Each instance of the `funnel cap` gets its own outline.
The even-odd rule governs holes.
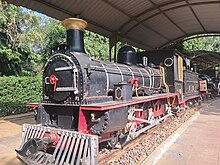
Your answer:
[[[82,19],[76,18],[68,18],[62,21],[62,25],[66,30],[73,29],[84,30],[87,26],[87,22]]]

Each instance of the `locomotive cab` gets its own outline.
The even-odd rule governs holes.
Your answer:
[[[175,93],[175,92],[180,94],[180,97],[182,100],[188,98],[192,96],[198,95],[198,74],[189,70],[190,66],[190,61],[182,54],[176,50],[153,50],[151,51],[141,52],[137,54],[137,62],[142,64],[144,62],[143,58],[147,58],[147,62],[159,66],[159,65],[164,67],[165,72],[165,76],[166,82],[169,87],[169,92]]]

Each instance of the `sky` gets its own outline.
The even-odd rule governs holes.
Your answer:
[[[38,16],[39,16],[46,19],[48,18],[48,16],[44,14],[31,10],[24,7],[19,7],[21,8],[23,12],[31,12],[37,15]]]

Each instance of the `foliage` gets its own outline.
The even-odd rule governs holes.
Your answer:
[[[215,51],[219,52],[220,50],[220,44],[219,46],[220,41],[220,37],[216,36],[203,37],[195,36],[199,38],[195,38],[184,41],[183,42],[182,44],[184,49],[188,51],[202,50],[211,51]]]
[[[41,60],[44,64],[50,56],[51,54],[51,49],[60,44],[61,44],[65,43],[66,39],[66,34],[65,30],[61,25],[59,21],[52,19],[47,19],[47,20],[43,26],[43,29],[45,29],[44,43],[44,47],[41,54],[42,54],[42,58]]]
[[[85,45],[85,49],[88,54],[90,54],[90,56],[96,59],[104,60],[108,60],[109,53],[108,38],[102,36],[95,33],[89,31],[85,31],[85,40],[84,38]]]
[[[42,82],[41,77],[39,74],[38,76],[32,77],[20,77],[12,76],[4,77],[6,76],[0,77],[0,116],[10,115],[13,114],[17,114],[29,111],[30,109],[26,107],[26,103],[33,102],[38,102],[41,100],[42,94]]]
[[[86,53],[90,54],[91,57],[98,59],[106,60],[108,57],[108,40],[107,38],[89,31],[85,30],[84,37],[84,41],[85,49]],[[60,22],[55,20],[50,19],[48,22],[45,29],[49,29],[45,37],[45,53],[42,57],[44,64],[51,54],[51,49],[56,46],[60,44],[62,44],[66,42],[66,32],[64,28],[62,27]]]
[[[20,8],[13,6],[15,5],[10,5],[5,2],[1,4],[0,5],[0,69],[1,75],[15,75],[22,74],[20,75],[27,73],[24,71],[32,71],[34,67],[34,65],[37,61],[39,58],[37,54],[31,50],[30,45],[31,41],[30,43],[27,39],[28,37],[26,36],[28,29],[30,30],[28,31],[33,30],[33,28],[37,23],[38,17],[29,14],[23,13],[22,12]],[[25,32],[26,33],[24,36],[23,32]],[[32,35],[35,37],[35,34]],[[36,37],[35,42],[37,39]]]
[[[218,36],[206,36],[197,35],[186,38],[185,38],[169,45],[166,49],[176,49],[182,52],[189,52],[199,50],[213,51],[220,52],[220,44],[219,46],[220,41],[220,37]]]

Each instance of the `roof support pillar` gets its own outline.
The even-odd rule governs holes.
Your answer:
[[[114,59],[113,57],[115,63],[116,61],[116,57],[117,45],[118,39],[117,34],[114,35],[109,38],[109,55],[110,55],[109,59],[110,63],[112,59],[112,49],[114,46],[114,57],[113,55]]]

